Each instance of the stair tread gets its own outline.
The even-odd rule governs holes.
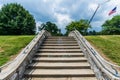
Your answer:
[[[58,47],[54,46],[41,46],[41,48],[62,48],[67,49],[68,48],[73,49],[77,48],[77,49],[81,47],[77,46],[56,46]]]
[[[39,49],[39,51],[81,51],[81,49]]]
[[[84,57],[78,57],[80,58],[76,57],[68,57],[70,58],[66,57],[68,58],[64,57],[56,57],[58,58],[54,57],[50,58],[52,57],[41,57],[39,58],[32,58],[35,60],[57,60],[55,61],[60,60],[88,60]]]
[[[52,39],[74,39],[75,41],[75,38],[48,38],[45,40]]]
[[[50,39],[74,39],[75,41],[75,38],[71,37],[73,38],[69,37],[71,38],[66,37],[68,38],[59,38],[61,37],[57,38],[51,38],[49,37],[45,40]]]
[[[58,41],[60,39],[47,39],[44,41]],[[74,39],[62,39],[62,41],[77,41]]]
[[[77,44],[77,42],[65,43],[67,42],[44,42],[44,44],[69,44],[67,45],[72,44]]]
[[[41,62],[37,63],[33,63],[28,66],[36,66],[43,67],[41,66],[45,67],[43,66],[54,67],[67,67],[65,66],[71,67],[73,67],[82,66],[80,67],[85,66],[90,66],[90,64],[86,62],[87,63],[81,63],[83,62],[79,63],[52,63],[46,62],[48,63],[44,62]]]
[[[94,75],[94,72],[90,69],[33,69],[35,70],[28,69],[25,73],[25,74],[30,75]]]
[[[28,78],[25,80],[98,80],[94,77],[83,77],[85,78],[79,77],[68,77],[56,78],[57,77],[53,78],[54,77],[50,78],[52,77],[45,78],[41,77],[42,78]]]
[[[61,55],[65,56],[64,55],[66,56],[69,55],[67,56],[72,55],[85,55],[82,53],[44,53],[40,52],[42,53],[37,53],[34,55]]]
[[[70,36],[66,37],[56,37],[50,36],[52,37],[48,37],[47,39],[52,38],[61,38],[59,39],[64,38],[71,38],[69,39],[73,38],[74,40],[74,37],[68,37]]]
[[[65,37],[67,38],[46,38],[49,39],[73,39],[75,38],[71,38]]]
[[[68,42],[66,41],[58,41],[50,42],[46,41],[43,43],[48,44],[77,44],[77,42],[75,41]]]
[[[67,38],[65,37],[70,38],[75,38],[72,36],[50,36],[47,38],[55,38],[53,37],[60,38]]]
[[[43,44],[42,46],[46,45],[44,46],[48,45],[52,46],[50,45],[55,46],[53,45],[58,46],[66,46],[64,45],[69,46],[78,46],[78,44]]]
[[[44,41],[47,42],[60,42],[58,41],[62,42],[66,43],[64,42],[68,43],[75,42],[77,43],[77,41],[67,41],[58,40],[54,41]]]

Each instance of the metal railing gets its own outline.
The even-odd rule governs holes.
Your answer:
[[[69,36],[73,36],[77,41],[80,47],[87,58],[89,63],[90,63],[91,67],[95,73],[96,76],[98,80],[120,80],[120,71],[119,73],[120,69],[120,66],[115,65],[107,61],[100,56],[100,55],[89,43],[77,30],[72,31],[70,32]]]
[[[26,46],[14,60],[9,62],[6,64],[0,67],[0,80],[21,80],[23,76],[23,74],[26,68],[29,63],[32,63],[32,58],[33,56],[36,52],[42,43],[45,38],[49,36],[51,36],[50,33],[45,30],[41,30],[43,31],[39,32],[37,36]]]

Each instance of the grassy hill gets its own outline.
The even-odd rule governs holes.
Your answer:
[[[114,62],[118,64],[119,66],[120,64],[120,35],[111,35],[109,36],[88,36],[84,37],[98,50],[96,51],[99,51],[104,58],[111,62]],[[7,62],[8,61],[14,58],[22,49],[23,48],[32,40],[34,36],[0,36],[0,66]]]
[[[111,62],[115,62],[116,63],[120,66],[120,35],[111,35],[107,36],[87,36],[85,37],[97,50],[98,51],[100,52],[102,56]]]
[[[19,53],[20,52],[22,48],[23,48],[32,40],[34,36],[0,36],[0,66],[7,62],[8,61],[16,56],[18,52]]]

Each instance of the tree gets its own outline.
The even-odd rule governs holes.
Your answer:
[[[43,28],[49,32],[54,36],[62,35],[61,32],[60,28],[59,30],[57,26],[57,25],[49,21],[48,22],[41,24],[40,30],[44,29]]]
[[[89,31],[88,34],[89,35],[97,35],[97,33],[94,29],[93,31]]]
[[[35,32],[35,21],[32,15],[19,4],[15,3],[9,3],[11,4],[7,4],[2,7],[0,11],[0,34],[5,35],[15,35],[30,34],[34,34]]]
[[[88,20],[86,20],[82,19],[78,21],[74,21],[68,24],[66,27],[67,32],[65,33],[67,34],[71,31],[75,29],[79,31],[81,34],[86,35],[87,35],[87,32],[88,28],[91,28],[91,26],[88,22]]]
[[[114,16],[111,20],[104,21],[106,22],[102,25],[102,34],[112,34],[110,35],[115,34],[120,34],[120,15],[116,15],[118,16]]]

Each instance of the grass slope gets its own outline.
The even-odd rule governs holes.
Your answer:
[[[86,36],[85,38],[94,46],[108,58],[119,65],[120,67],[120,35],[112,35],[108,36]]]
[[[11,59],[12,56],[17,54],[19,52],[21,52],[19,51],[23,48],[32,40],[34,36],[0,36],[0,67],[2,65]]]

